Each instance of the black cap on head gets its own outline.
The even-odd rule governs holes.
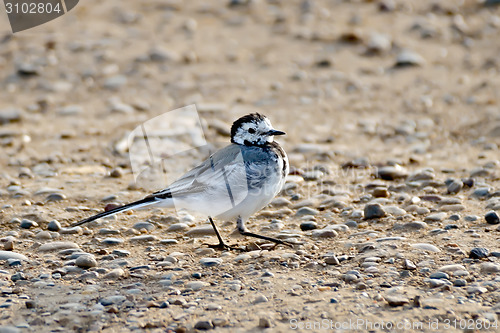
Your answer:
[[[237,130],[243,123],[247,123],[252,122],[256,123],[266,118],[265,116],[258,113],[252,113],[241,117],[235,121],[232,125],[231,130],[231,142],[233,142],[233,139],[236,134]]]

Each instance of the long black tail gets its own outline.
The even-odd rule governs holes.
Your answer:
[[[144,199],[127,204],[113,209],[105,212],[100,213],[75,223],[71,224],[71,227],[79,226],[103,217],[110,216],[115,214],[121,212],[142,207],[154,204],[154,203],[158,202],[157,198],[153,196],[149,196]]]

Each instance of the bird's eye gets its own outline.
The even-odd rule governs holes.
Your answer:
[[[257,131],[253,128],[249,128],[248,131],[250,134],[253,134]]]

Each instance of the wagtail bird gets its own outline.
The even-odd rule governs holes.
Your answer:
[[[219,241],[218,245],[210,245],[210,247],[224,249],[234,249],[225,244],[213,221],[212,216],[220,220],[229,221],[236,219],[238,232],[245,236],[249,236],[273,242],[277,244],[291,245],[278,239],[249,232],[245,225],[245,221],[252,215],[267,205],[281,190],[289,170],[288,156],[278,143],[274,141],[274,136],[286,134],[274,128],[268,118],[258,113],[252,113],[244,116],[236,120],[231,127],[231,144],[217,151],[200,164],[185,174],[166,188],[150,195],[141,200],[124,205],[88,218],[71,225],[76,226],[124,211],[150,206],[157,207],[180,208],[201,213],[207,216]]]

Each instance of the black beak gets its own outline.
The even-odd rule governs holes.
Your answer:
[[[282,131],[276,130],[272,129],[274,130],[271,130],[266,133],[268,136],[272,136],[285,135],[286,133]]]

